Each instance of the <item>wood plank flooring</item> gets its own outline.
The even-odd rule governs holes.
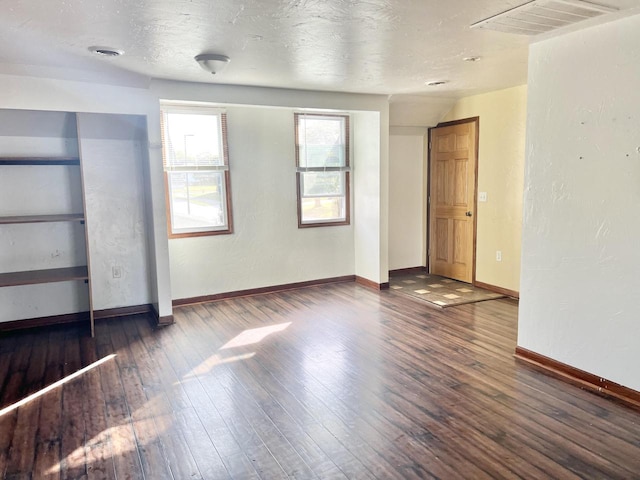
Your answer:
[[[503,299],[439,310],[410,299],[345,283],[176,308],[175,325],[154,331],[145,315],[97,323],[95,340],[73,325],[0,336],[0,410],[103,358],[103,363],[17,408],[0,415],[0,479],[314,479],[383,479],[640,478],[640,413],[539,373],[514,361],[517,303]]]

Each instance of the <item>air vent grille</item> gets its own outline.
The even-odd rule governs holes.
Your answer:
[[[569,25],[598,16],[617,11],[617,8],[602,5],[580,0],[534,0],[525,4],[471,25],[471,28],[489,29],[507,33],[526,35],[536,35]]]

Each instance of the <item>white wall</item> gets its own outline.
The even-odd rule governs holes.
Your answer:
[[[355,254],[355,275],[379,283],[386,283],[388,279],[388,232],[383,223],[388,217],[388,205],[385,199],[388,198],[388,175],[388,155],[384,159],[381,154],[380,115],[376,113],[358,112],[353,115],[354,133],[353,137],[354,149],[354,210],[353,221],[355,228],[354,244]]]
[[[388,278],[387,240],[388,164],[388,104],[385,96],[303,91],[225,85],[193,84],[156,80],[150,88],[160,99],[193,102],[205,102],[226,105],[228,117],[231,181],[234,215],[234,234],[217,236],[170,240],[173,299],[184,298],[347,275],[360,275],[377,283],[385,283]],[[354,138],[352,226],[298,229],[296,212],[293,112],[297,108],[329,109],[351,112]]]
[[[429,96],[419,95],[392,95],[389,100],[389,117],[390,125],[396,128],[400,127],[404,128],[411,127],[431,127],[437,125],[456,102],[455,98]]]
[[[389,150],[389,234],[388,238],[389,270],[393,270],[423,266],[427,264],[427,211],[426,207],[427,177],[427,152],[425,144],[429,128],[437,125],[456,102],[455,98],[414,95],[392,95],[389,100],[389,121],[390,125]]]
[[[389,269],[393,270],[426,265],[426,214],[425,191],[426,187],[425,154],[425,142],[426,128],[425,131],[414,134],[390,135],[389,212]]]
[[[146,160],[146,119],[142,116],[103,114],[80,114],[78,118],[79,144],[81,150],[85,191],[85,206],[87,214],[86,227],[88,232],[93,306],[95,310],[148,304],[152,302],[148,240],[147,236],[148,226],[145,209],[145,193],[143,171],[143,164]],[[121,275],[117,278],[113,276],[113,268],[119,268]]]
[[[0,108],[5,109],[108,113],[137,114],[146,116],[148,132],[148,166],[148,174],[145,178],[150,198],[149,210],[152,214],[149,220],[150,237],[149,247],[152,260],[149,265],[152,280],[151,299],[161,316],[171,315],[171,288],[169,276],[169,264],[164,195],[164,183],[162,170],[158,98],[145,89],[86,83],[72,81],[9,75],[0,75]],[[66,312],[43,313],[37,310],[33,316]]]
[[[640,306],[638,302],[640,287],[640,128],[640,15],[533,44],[530,50],[527,149],[523,224],[521,294],[518,345],[636,390],[640,390]]]
[[[0,166],[0,216],[82,213],[82,195],[80,171],[79,166]],[[84,226],[78,223],[45,223],[39,224],[0,225],[0,273],[86,265],[86,252],[84,243]],[[76,156],[78,152],[75,115],[61,112],[30,112],[14,110],[0,110],[0,156]],[[82,282],[66,282],[57,284],[0,288],[0,322],[88,310],[87,286]]]
[[[385,96],[303,91],[235,86],[156,81],[147,89],[85,83],[81,82],[0,74],[0,108],[145,115],[148,132],[147,160],[142,169],[148,196],[149,256],[150,295],[161,316],[172,314],[171,299],[356,273],[378,284],[388,281],[388,164],[389,106]],[[226,238],[216,237],[215,245],[225,248],[213,249],[207,239],[192,239],[187,247],[178,240],[172,246],[172,274],[178,284],[173,293],[171,288],[162,167],[158,103],[160,99],[227,104],[231,110],[229,130],[233,129],[231,121],[236,114],[239,124],[258,129],[252,138],[239,132],[231,145],[232,192],[234,200],[236,234]],[[289,113],[296,108],[328,109],[353,112],[354,137],[360,139],[354,147],[354,173],[358,168],[366,181],[353,191],[354,218],[352,226],[310,229],[293,232],[283,218],[295,205],[290,196],[295,190],[295,182],[290,182],[285,175],[293,175],[293,148],[285,148],[284,143],[292,143],[293,128]],[[271,179],[279,168],[281,188],[265,190],[257,173]],[[279,203],[281,213],[270,217],[264,216],[264,199]],[[202,272],[197,282],[192,277],[194,267],[202,268],[204,262],[224,270]],[[121,305],[112,298],[99,305],[108,308]],[[277,244],[289,232],[284,245],[294,248],[288,250]],[[269,163],[254,163],[262,154]],[[295,209],[286,222],[296,221]],[[264,110],[254,110],[248,106],[263,106]],[[223,251],[224,259],[213,258]],[[358,220],[358,203],[363,213]],[[356,228],[361,232],[356,240]]]
[[[179,299],[354,274],[354,240],[353,225],[298,229],[297,210],[293,110],[288,108],[246,107],[232,106],[227,108],[228,138],[234,234],[174,239],[169,240],[173,291],[173,298]]]

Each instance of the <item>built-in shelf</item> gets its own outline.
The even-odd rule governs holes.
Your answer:
[[[3,246],[3,258],[11,258],[13,247],[19,249],[16,253],[25,262],[18,267],[24,271],[0,273],[0,294],[3,302],[26,302],[24,314],[32,309],[46,314],[50,308],[48,304],[52,296],[61,294],[60,304],[71,310],[77,308],[77,303],[88,304],[91,334],[94,335],[94,324],[88,241],[88,229],[83,226],[86,222],[86,212],[83,164],[80,153],[78,114],[70,112],[0,109],[0,179],[4,185],[13,187],[0,193],[2,208],[0,214],[0,235],[16,239]],[[11,323],[15,329],[21,323],[27,328],[38,325],[39,319],[7,319],[3,304],[0,308],[4,323]],[[61,260],[61,264],[78,263],[84,266],[53,268],[47,261],[58,256],[57,252],[65,252],[66,260]],[[69,315],[77,317],[77,312],[67,314],[41,317],[60,323]],[[2,287],[20,287],[21,295],[13,301],[11,291],[2,291]],[[68,282],[62,290],[47,288],[46,284]],[[25,238],[40,240],[35,243],[28,241],[21,246],[19,242]],[[15,317],[24,316],[17,308]],[[12,268],[5,264],[3,271]]]
[[[66,214],[44,215],[14,216],[0,216],[0,224],[20,224],[39,223],[62,222],[84,222],[84,214],[80,213],[78,214]]]
[[[52,283],[79,280],[88,280],[88,270],[86,266],[77,266],[79,267],[58,268],[54,269],[13,272],[0,274],[0,287],[4,287]]]
[[[79,165],[80,161],[78,157],[0,157],[0,165]]]

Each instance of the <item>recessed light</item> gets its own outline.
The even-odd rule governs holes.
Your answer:
[[[463,61],[468,62],[476,62],[481,60],[481,57],[479,56],[469,56],[471,57],[467,57],[463,58]]]
[[[443,81],[432,81],[426,82],[424,83],[428,86],[438,86],[443,85],[448,83],[448,81],[447,81],[441,80]]]
[[[88,50],[93,53],[102,56],[115,57],[120,56],[124,54],[123,50],[108,47],[96,46],[91,46]]]

